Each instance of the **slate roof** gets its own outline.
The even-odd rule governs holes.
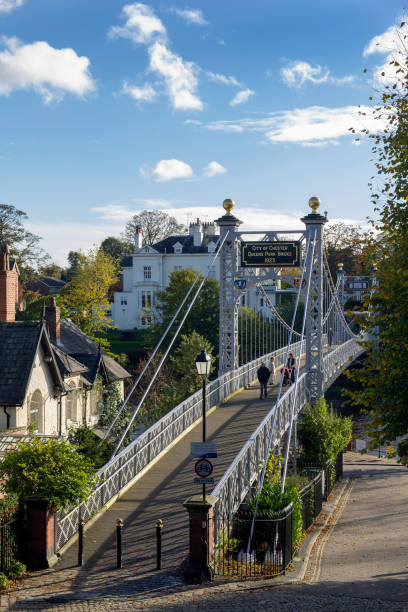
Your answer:
[[[69,319],[61,319],[61,338],[58,343],[49,338],[44,321],[18,321],[7,323],[0,323],[0,406],[14,406],[23,404],[29,379],[38,347],[41,341],[44,351],[53,357],[49,364],[55,383],[63,390],[67,390],[62,377],[74,374],[80,374],[88,383],[93,384],[98,373],[104,374],[108,382],[125,379],[131,375],[103,351]]]
[[[51,288],[60,288],[64,287],[66,283],[63,280],[52,277],[42,276],[44,277],[39,277],[38,280],[46,285]]]
[[[131,256],[127,256],[123,258],[121,262],[121,267],[132,267],[133,257]]]
[[[44,342],[44,349],[50,352],[51,350],[44,324],[39,321],[19,321],[10,323],[0,323],[0,405],[11,406],[23,404],[29,379],[37,349],[40,342]],[[55,361],[50,365],[57,383],[63,388],[62,378],[56,368]]]
[[[208,253],[208,245],[211,241],[217,243],[219,236],[217,235],[207,235],[203,237],[202,244],[199,246],[194,246],[193,241],[193,236],[189,235],[183,235],[179,236],[171,236],[151,246],[160,253],[174,254],[174,246],[178,241],[183,247],[182,253],[185,254]]]
[[[129,373],[103,351],[99,351],[98,345],[94,342],[69,319],[61,319],[60,326],[61,331],[60,338],[58,342],[51,340],[54,345],[86,368],[82,375],[89,382],[93,385],[102,361],[106,372],[107,376],[110,381],[121,380],[130,376]]]

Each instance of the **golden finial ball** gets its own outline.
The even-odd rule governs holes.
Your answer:
[[[317,211],[320,206],[321,202],[319,197],[314,196],[309,199],[309,205],[312,210],[314,214],[317,214]]]
[[[229,198],[228,198],[223,201],[223,207],[225,210],[227,215],[229,216],[231,215],[231,211],[233,208],[235,204],[233,200]]]
[[[338,270],[341,271],[343,270],[343,263],[338,263]]]

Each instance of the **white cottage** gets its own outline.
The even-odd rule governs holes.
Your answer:
[[[7,248],[3,245],[0,251],[0,430],[11,430],[24,434],[31,423],[38,433],[55,436],[66,435],[70,428],[83,424],[94,427],[98,420],[98,400],[101,392],[99,380],[105,383],[116,383],[122,396],[124,380],[131,375],[102,350],[69,319],[60,319],[60,313],[54,298],[50,298],[44,319],[39,321],[15,321],[16,299],[3,299],[9,295],[15,295],[15,275],[11,274]]]

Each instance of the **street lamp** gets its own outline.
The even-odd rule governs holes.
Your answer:
[[[203,348],[200,353],[196,358],[195,362],[197,369],[198,374],[201,376],[203,383],[202,406],[203,425],[202,434],[202,441],[205,442],[206,440],[206,384],[208,377],[210,373],[211,365],[211,357],[206,352]]]
[[[202,431],[202,441],[206,442],[206,384],[211,368],[211,358],[203,348],[195,361],[198,373],[201,377],[203,382],[202,405],[202,420],[203,424]],[[201,573],[201,577],[202,581],[208,580],[209,576],[207,560],[207,522],[206,499],[206,486],[203,482],[203,501],[202,540]]]

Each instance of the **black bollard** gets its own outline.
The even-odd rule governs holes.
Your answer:
[[[117,519],[116,527],[117,545],[117,568],[120,569],[122,568],[122,534],[123,522],[121,519]]]
[[[83,564],[83,541],[84,525],[85,521],[83,519],[79,519],[78,524],[78,565],[80,568]]]
[[[162,531],[163,523],[160,519],[156,521],[156,532],[157,554],[157,570],[161,570],[162,568]]]

